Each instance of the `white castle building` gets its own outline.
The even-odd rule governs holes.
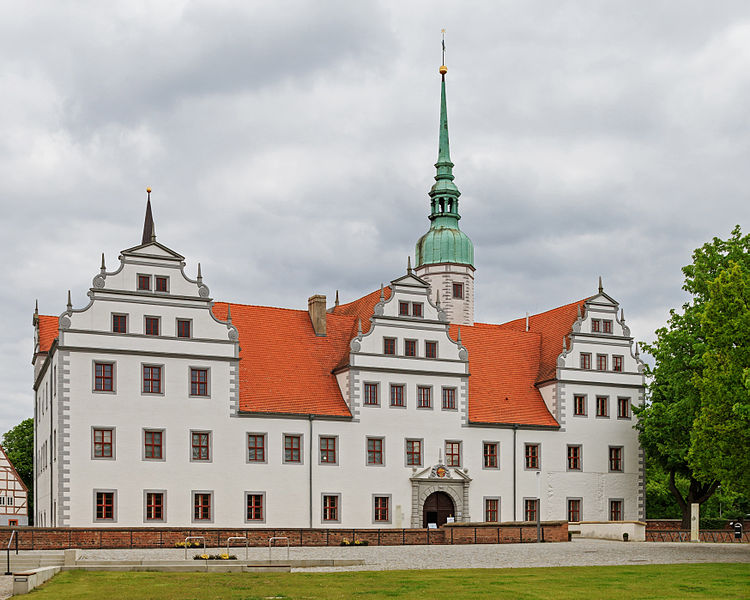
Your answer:
[[[636,347],[617,302],[600,288],[594,295],[539,314],[501,324],[474,323],[473,245],[459,227],[458,197],[449,156],[444,66],[442,67],[440,137],[436,182],[430,193],[430,230],[417,242],[415,266],[386,286],[354,301],[327,307],[325,296],[311,296],[307,311],[213,301],[199,269],[194,279],[184,272],[184,257],[155,240],[149,199],[141,244],[122,251],[116,270],[102,269],[94,276],[87,307],[68,306],[59,317],[34,314],[35,524],[42,526],[101,526],[330,527],[426,527],[428,523],[537,520],[632,520],[644,518],[644,464],[630,407],[643,403],[644,379]]]

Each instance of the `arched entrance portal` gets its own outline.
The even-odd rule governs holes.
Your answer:
[[[447,493],[438,491],[431,494],[426,498],[423,508],[423,527],[427,528],[429,523],[436,523],[438,527],[446,523],[448,517],[455,516],[455,508],[453,500]]]

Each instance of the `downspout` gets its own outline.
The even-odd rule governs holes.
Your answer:
[[[517,493],[516,489],[517,485],[517,463],[516,459],[517,447],[517,442],[516,442],[518,426],[516,423],[513,427],[513,520],[516,521],[517,519]]]
[[[308,480],[309,498],[309,528],[312,529],[313,525],[313,492],[312,488],[313,482],[312,478],[313,472],[313,423],[314,415],[310,414],[309,417],[309,452],[308,456],[309,474]]]

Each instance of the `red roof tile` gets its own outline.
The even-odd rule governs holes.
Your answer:
[[[58,317],[56,316],[38,315],[39,333],[39,352],[48,352],[53,342],[58,337]]]
[[[347,304],[342,304],[333,308],[331,314],[340,315],[350,315],[355,317],[355,329],[352,336],[356,335],[357,320],[361,319],[363,333],[367,333],[371,326],[370,318],[373,316],[375,306],[380,300],[380,290],[375,291]],[[392,292],[390,286],[386,286],[383,290],[385,300],[390,299]]]

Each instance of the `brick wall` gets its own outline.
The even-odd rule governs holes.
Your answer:
[[[22,550],[47,550],[73,548],[174,548],[176,542],[184,541],[187,536],[203,536],[206,540],[206,546],[213,548],[225,547],[229,536],[246,536],[251,547],[267,547],[270,537],[287,537],[291,546],[339,546],[343,540],[366,540],[370,545],[469,544],[482,544],[536,542],[536,524],[527,522],[494,524],[452,524],[436,530],[422,529],[234,529],[142,528],[46,528],[26,527],[22,528],[0,527],[0,547],[5,548],[14,529],[18,540],[18,547]],[[568,541],[567,521],[555,521],[542,523],[543,540],[547,542]]]

